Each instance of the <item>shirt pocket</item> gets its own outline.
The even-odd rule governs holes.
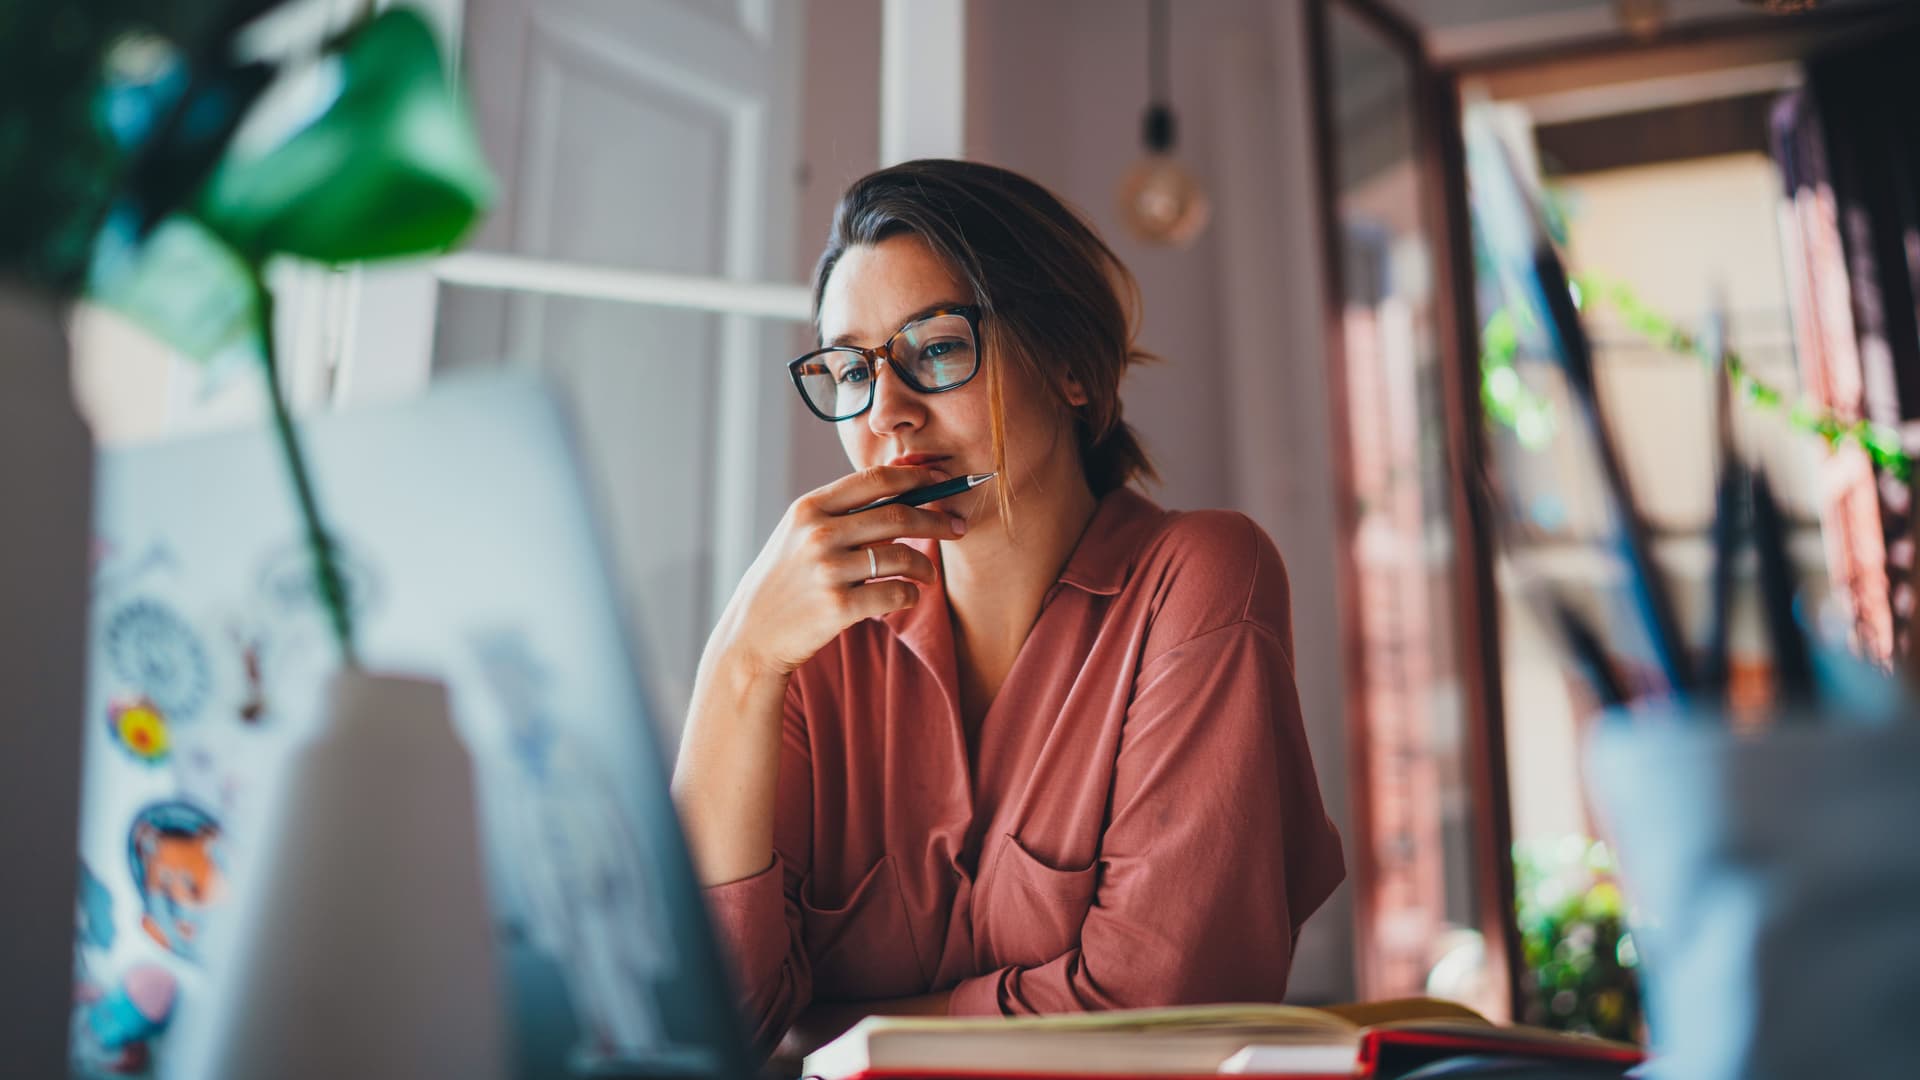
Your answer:
[[[1054,867],[1026,849],[1014,835],[1006,834],[995,864],[991,894],[978,902],[983,944],[991,966],[1034,966],[1048,962],[1079,945],[1083,923],[1092,903],[1098,876],[1098,859],[1077,870]]]
[[[863,1000],[924,994],[928,984],[912,936],[907,911],[891,856],[884,854],[843,900],[832,906],[817,905],[803,888],[800,898],[803,929],[816,999]]]

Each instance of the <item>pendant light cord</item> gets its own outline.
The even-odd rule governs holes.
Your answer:
[[[1175,141],[1175,127],[1169,84],[1169,29],[1167,0],[1148,0],[1147,60],[1149,88],[1148,103],[1143,120],[1143,142],[1150,153],[1163,154],[1171,151]]]
[[[1166,0],[1148,0],[1148,55],[1149,105],[1170,106],[1170,91],[1168,75],[1168,12]]]

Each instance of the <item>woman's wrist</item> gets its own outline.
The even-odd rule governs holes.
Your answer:
[[[717,656],[711,675],[712,687],[731,708],[758,711],[755,707],[783,701],[793,672],[767,660],[743,644],[724,647]]]

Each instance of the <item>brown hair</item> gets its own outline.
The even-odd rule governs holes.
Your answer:
[[[965,282],[980,310],[996,469],[1004,472],[1004,402],[1000,363],[1021,364],[1071,412],[1082,469],[1096,498],[1140,478],[1159,479],[1135,431],[1123,419],[1117,387],[1128,364],[1156,359],[1134,345],[1140,302],[1136,280],[1084,219],[1041,185],[1005,169],[961,160],[923,159],[882,169],[857,180],[840,199],[827,244],[816,267],[813,302],[816,325],[825,285],[848,247],[875,244],[902,233],[916,234]],[[1068,405],[1064,378],[1071,376],[1086,391],[1087,405]],[[1010,520],[1009,485],[997,485],[1002,516]]]

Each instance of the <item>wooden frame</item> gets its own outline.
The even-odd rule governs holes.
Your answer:
[[[1423,202],[1420,211],[1433,249],[1438,341],[1445,401],[1443,418],[1454,475],[1448,509],[1456,553],[1451,578],[1461,684],[1467,721],[1475,918],[1485,943],[1487,969],[1503,975],[1506,1006],[1517,1014],[1519,949],[1513,907],[1511,832],[1500,681],[1498,603],[1494,582],[1492,523],[1479,486],[1463,480],[1479,474],[1484,456],[1476,358],[1478,350],[1457,85],[1453,77],[1430,64],[1417,29],[1373,0],[1310,0],[1306,7],[1312,64],[1324,269],[1329,285],[1324,309],[1337,477],[1343,491],[1353,490],[1342,283],[1345,279],[1337,206],[1339,186],[1329,28],[1330,5],[1337,4],[1366,23],[1406,57],[1411,69],[1417,167]],[[1347,695],[1355,831],[1361,838],[1355,870],[1356,938],[1363,1000],[1375,990],[1366,985],[1380,907],[1371,839],[1375,824],[1368,764],[1371,748],[1370,721],[1361,695]],[[1353,499],[1335,500],[1341,546],[1339,593],[1343,609],[1354,612],[1360,596],[1358,573],[1348,556],[1359,524]],[[1365,659],[1356,619],[1342,621],[1344,673],[1350,688],[1365,685]]]
[[[1471,481],[1482,475],[1487,452],[1481,403],[1480,346],[1460,93],[1455,76],[1431,69],[1424,72],[1419,92],[1427,104],[1421,152],[1426,189],[1441,247],[1436,254],[1442,337],[1441,354],[1450,455],[1454,464],[1451,515],[1460,557],[1455,560],[1456,605],[1461,625],[1465,678],[1479,915],[1490,969],[1504,973],[1512,1016],[1522,1016],[1521,948],[1515,910],[1513,840],[1500,649],[1500,602],[1495,576],[1497,529],[1486,486]]]

